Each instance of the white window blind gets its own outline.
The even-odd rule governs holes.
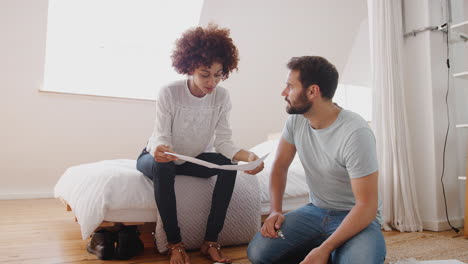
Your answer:
[[[372,90],[370,87],[354,85],[339,83],[333,100],[339,105],[344,108],[352,111],[357,113],[362,116],[365,120],[370,121],[372,120]]]
[[[170,56],[176,39],[188,28],[198,26],[203,3],[203,0],[173,0],[169,1],[151,0],[49,0],[44,84],[41,90],[58,92],[141,99],[155,99],[158,89],[163,85],[171,81],[182,78],[172,67]]]

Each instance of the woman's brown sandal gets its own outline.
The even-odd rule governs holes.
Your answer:
[[[168,244],[167,246],[168,250],[167,254],[170,256],[172,256],[174,250],[178,251],[182,257],[184,261],[185,262],[188,256],[185,249],[185,245],[182,243],[179,243],[175,244]]]
[[[210,254],[209,251],[210,248],[215,248],[217,251],[218,255],[222,258],[226,259],[227,260],[221,263],[232,263],[231,260],[225,257],[221,250],[221,246],[219,243],[215,242],[210,242],[202,244],[201,250],[200,251],[204,256],[213,261],[217,261],[213,259]],[[218,262],[220,262],[219,260]]]

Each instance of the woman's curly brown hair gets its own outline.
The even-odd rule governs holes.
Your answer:
[[[221,28],[214,24],[209,24],[206,28],[198,27],[187,30],[177,41],[171,57],[172,59],[172,64],[178,73],[185,74],[192,74],[194,70],[201,66],[211,67],[214,62],[220,62],[223,66],[223,79],[227,79],[229,77],[229,73],[237,69],[239,58],[238,50],[237,49],[229,35],[229,29]]]

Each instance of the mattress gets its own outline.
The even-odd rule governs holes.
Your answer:
[[[303,206],[309,203],[309,197],[310,196],[306,195],[305,196],[293,197],[291,197],[283,199],[283,204],[282,206],[283,212],[288,212],[294,210]],[[271,202],[267,201],[261,203],[261,214],[264,215],[268,215],[270,211],[270,203]]]
[[[296,155],[290,165],[287,176],[287,183],[283,199],[283,211],[290,211],[298,208],[308,203],[309,203],[309,190],[305,180],[305,173],[302,165],[297,155]],[[262,142],[249,150],[260,156],[270,153],[270,155],[265,159],[264,164],[265,165],[264,170],[256,175],[259,181],[261,194],[261,198],[262,214],[268,214],[270,197],[269,192],[269,180],[274,160],[279,139],[273,139]]]

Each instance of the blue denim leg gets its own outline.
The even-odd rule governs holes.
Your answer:
[[[331,258],[333,264],[351,264],[355,263],[364,264],[379,264],[384,262],[386,255],[386,246],[380,225],[376,219],[369,226],[346,242],[332,253]]]
[[[322,209],[309,204],[292,212],[285,214],[285,221],[281,228],[286,239],[273,239],[264,237],[258,232],[249,245],[248,250],[248,256],[251,262],[255,264],[268,263],[300,263],[312,249],[322,244],[338,227],[349,212],[350,211],[339,211]],[[369,263],[376,264],[383,263],[385,258],[385,244],[378,220],[374,220],[368,227],[349,240],[339,248],[332,252],[329,263],[352,264],[356,263],[363,264]]]
[[[248,249],[248,258],[253,264],[274,263],[298,263],[314,248],[318,246],[325,240],[327,235],[322,226],[325,210],[315,207],[311,203],[294,211],[285,214],[285,220],[282,225],[281,229],[286,239],[276,238],[267,238],[258,233],[256,235],[250,243]]]

